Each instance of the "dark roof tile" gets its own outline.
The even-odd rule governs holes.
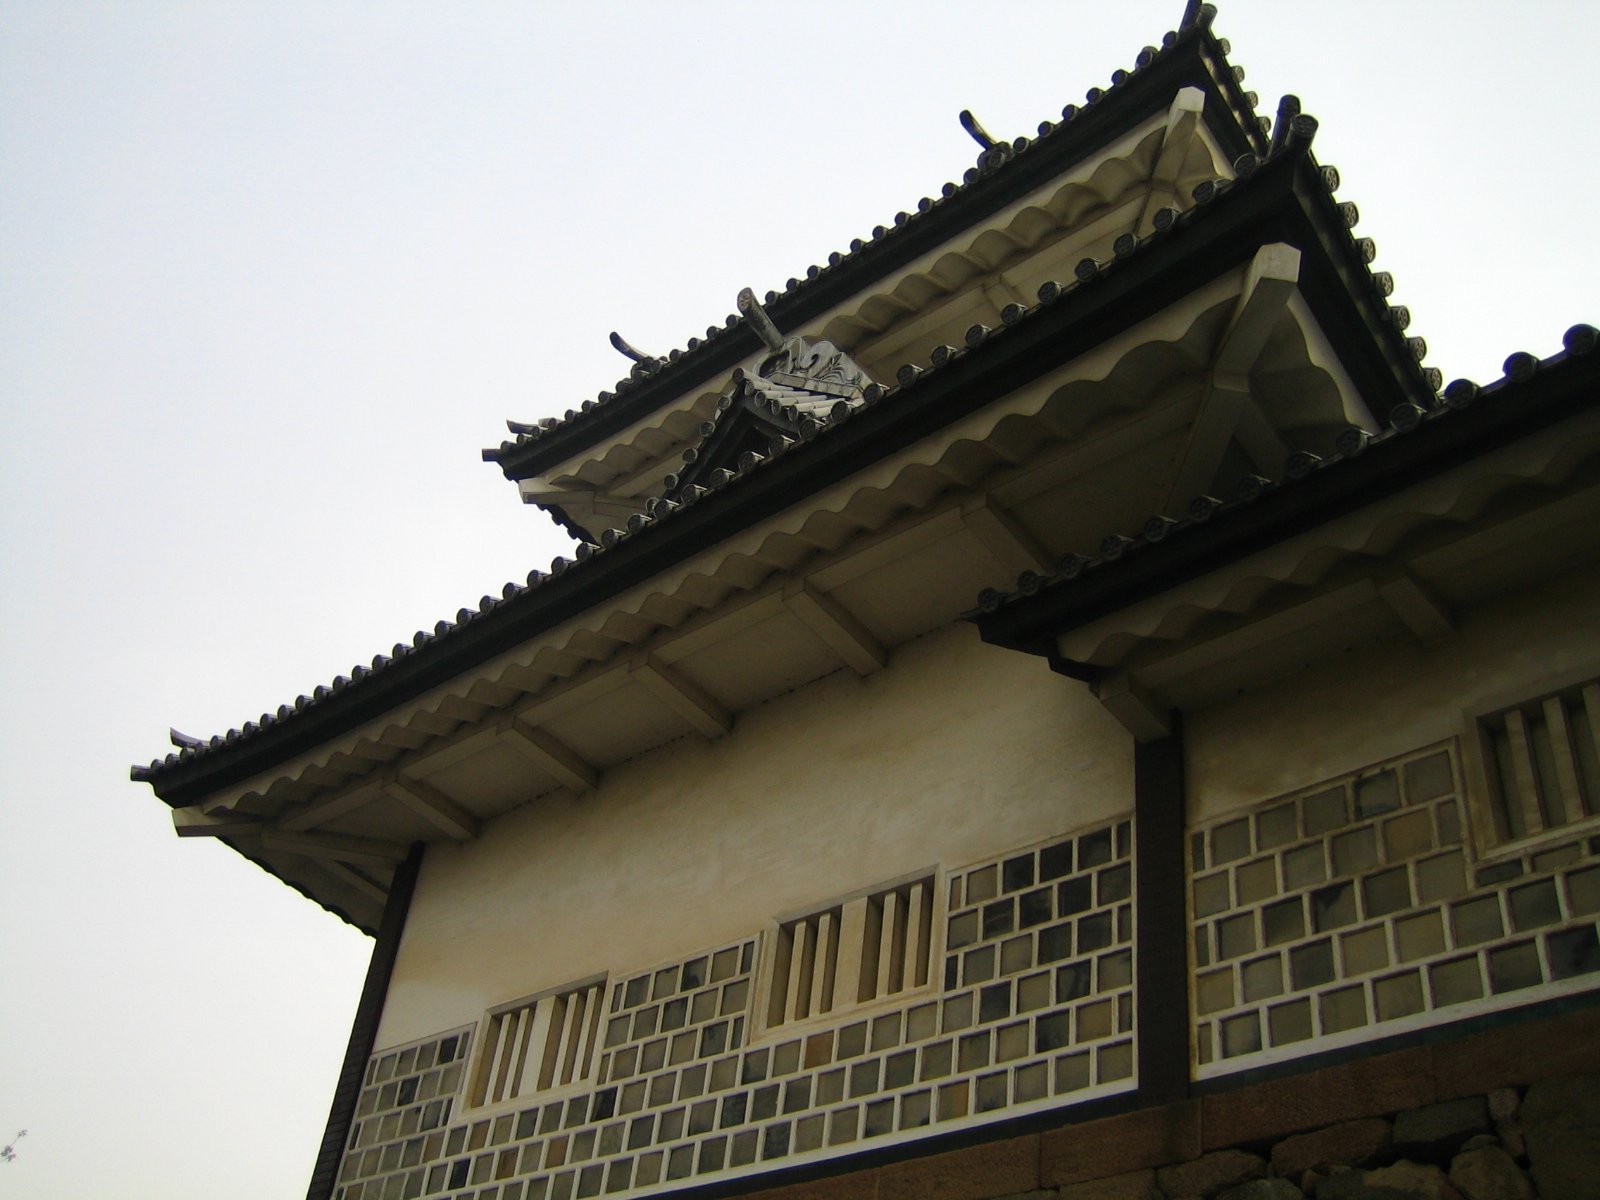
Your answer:
[[[1200,216],[1202,207],[1229,190],[1245,191],[1247,180],[1232,187],[1196,188],[1196,207],[1173,214],[1163,227],[1107,265],[1084,259],[1075,283],[1045,285],[1036,306],[1017,306],[1011,321],[996,330],[978,323],[965,332],[966,349],[942,346],[935,350],[926,369],[910,363],[903,367],[893,388],[874,382],[863,388],[858,407],[870,407],[922,386],[980,346],[1023,325],[1050,304],[1130,262]],[[476,610],[460,609],[455,624],[440,620],[432,632],[418,631],[409,646],[396,643],[389,657],[375,656],[372,672],[336,680],[334,689],[319,685],[311,697],[298,696],[292,708],[282,706],[248,731],[231,730],[226,738],[214,737],[203,746],[188,747],[129,771],[135,781],[153,782],[173,767],[240,741],[250,741],[335,701],[336,693],[362,693],[371,680],[386,675],[402,660],[432,653],[436,646],[513,604],[491,603]],[[559,555],[551,561],[548,573],[529,571],[526,588],[509,582],[502,589],[505,601],[516,601],[527,591],[561,585],[567,575],[584,573],[580,568],[632,538],[644,535],[710,494],[706,488],[687,483],[674,497],[653,499],[649,512],[627,530],[607,530],[600,545],[580,541],[575,552],[576,562]],[[754,455],[737,462],[737,470],[719,472],[718,491],[730,488],[766,468],[794,444],[782,438],[773,440],[769,457]],[[800,422],[800,439],[808,442],[843,423],[843,415],[829,413],[821,421],[809,416]],[[1100,566],[1107,556],[1097,560],[1065,559],[1057,573],[1041,583],[1056,582]],[[1249,479],[1246,487],[1254,493],[1216,504],[1215,511],[1236,507],[1273,488],[1269,481]],[[1208,512],[1164,520],[1157,540],[1210,517]],[[1595,331],[1584,325],[1568,332],[1569,343],[1592,349]],[[1452,408],[1470,403],[1469,384],[1461,381],[1451,385]],[[1144,534],[1118,542],[1112,558],[1149,543]],[[1012,598],[986,591],[979,604],[987,612]],[[1282,153],[1295,154],[1305,151],[1308,142],[1286,139]]]
[[[901,210],[889,226],[875,225],[869,239],[852,239],[847,253],[831,252],[825,266],[811,265],[803,278],[789,277],[782,292],[768,290],[765,295],[766,304],[783,302],[840,269],[850,267],[863,255],[877,252],[881,245],[933,215],[954,198],[995,176],[1001,167],[1014,163],[1068,126],[1084,109],[1071,103],[1063,108],[1060,123],[1041,122],[1037,139],[1019,137],[1009,142],[996,141],[979,155],[978,166],[965,172],[962,183],[944,183],[938,198],[925,196],[918,202],[916,214]],[[1160,49],[1146,45],[1136,57],[1134,69],[1114,71],[1108,88],[1091,87],[1086,94],[1087,106],[1096,106],[1160,61],[1163,55],[1191,36],[1207,35],[1216,10],[1213,5],[1190,5],[1178,30],[1165,35]],[[586,401],[578,411],[568,409],[563,420],[550,423],[509,423],[515,440],[482,451],[484,461],[499,462],[554,429],[582,426],[597,410],[627,390],[628,380],[621,380],[612,392],[601,392],[597,401]],[[737,315],[729,315],[724,327],[708,326],[705,341],[691,337],[682,351],[674,349],[647,374],[671,373],[673,366],[697,354],[739,323]],[[1240,115],[1255,117],[1256,96],[1237,87],[1244,74],[1237,66],[1219,83],[1232,85]],[[1266,149],[1261,127],[1243,123],[1247,138],[1254,134]],[[1225,40],[1211,39],[1224,58],[1231,50]]]
[[[1459,378],[1444,389],[1444,404],[1429,411],[1413,405],[1401,405],[1390,411],[1388,428],[1374,436],[1352,425],[1336,437],[1337,454],[1325,459],[1302,449],[1291,454],[1286,464],[1284,481],[1279,484],[1258,475],[1245,475],[1228,500],[1202,495],[1191,501],[1182,515],[1157,514],[1148,519],[1137,536],[1113,534],[1103,540],[1098,556],[1065,555],[1054,574],[1046,576],[1024,571],[1010,593],[988,588],[978,594],[977,607],[968,618],[990,613],[1035,595],[1045,587],[1069,587],[1088,573],[1109,569],[1109,565],[1207,522],[1255,506],[1270,497],[1296,487],[1313,476],[1365,454],[1369,447],[1382,446],[1407,436],[1426,425],[1430,427],[1482,399],[1494,401],[1558,362],[1592,354],[1600,340],[1600,331],[1585,323],[1571,326],[1563,337],[1563,351],[1544,360],[1521,351],[1507,358],[1502,378],[1484,386]]]

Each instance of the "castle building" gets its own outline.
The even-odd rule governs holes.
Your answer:
[[[133,770],[170,807],[179,835],[216,838],[377,939],[310,1198],[558,1200],[662,1195],[982,1199],[1056,1188],[1065,1196],[1297,1195],[1339,1167],[1434,1172],[1491,1149],[1553,1197],[1583,1135],[1550,1136],[1540,1106],[1581,1125],[1574,1074],[1600,1067],[1600,361],[1593,327],[1574,325],[1553,357],[1512,354],[1502,378],[1479,385],[1432,372],[1314,142],[1318,122],[1289,97],[1261,118],[1199,3],[1175,30],[1033,137],[999,142],[966,119],[981,152],[967,175],[773,293],[739,295],[737,316],[657,359],[614,339],[634,363],[626,378],[563,418],[519,426],[484,457],[581,541],[576,554],[261,719]]]

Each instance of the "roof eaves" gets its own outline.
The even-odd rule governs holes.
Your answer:
[[[1068,555],[1052,575],[1024,572],[1013,591],[984,590],[967,619],[979,625],[984,641],[1048,655],[1054,636],[1383,497],[1600,401],[1600,331],[1583,323],[1566,330],[1561,351],[1543,360],[1522,351],[1507,358],[1502,377],[1484,387],[1460,378],[1444,389],[1443,403],[1431,409],[1403,403],[1389,412],[1387,429],[1374,437],[1353,426],[1340,435],[1337,454],[1325,459],[1301,450],[1290,455],[1281,484],[1251,474],[1228,499],[1198,496],[1182,514],[1153,514],[1135,535],[1107,535],[1095,556]]]
[[[1222,133],[1237,133],[1229,153],[1266,153],[1268,146],[1255,110],[1255,96],[1240,87],[1243,71],[1226,63],[1227,44],[1210,33],[1214,7],[1190,4],[1179,30],[1165,34],[1161,47],[1147,46],[1137,55],[1133,69],[1115,71],[1107,88],[1089,88],[1084,105],[1067,104],[1059,122],[1041,122],[1036,138],[1021,137],[986,150],[959,183],[946,182],[939,197],[922,197],[914,211],[898,212],[892,224],[876,226],[871,234],[786,282],[783,291],[767,291],[764,302],[779,325],[790,330],[812,320],[860,289],[1040,185],[1119,134],[1168,90],[1156,76],[1169,69],[1177,78],[1166,83],[1201,85]],[[483,451],[483,460],[496,463],[508,479],[517,480],[541,473],[758,353],[761,343],[733,313],[720,326],[708,326],[705,339],[690,338],[686,348],[637,364],[623,380],[560,418],[529,424],[509,423],[516,437]],[[1210,57],[1220,69],[1207,71],[1201,57]],[[1180,59],[1185,49],[1195,52],[1191,62]]]
[[[1204,214],[1225,212],[1235,199],[1259,193],[1275,170],[1288,172],[1309,150],[1309,141],[1291,138],[1268,162],[1242,172],[1239,179],[1196,188],[1195,206],[1182,212],[1168,207],[1156,215],[1156,231],[1142,240],[1127,234],[1116,243],[1112,262],[1081,261],[1072,282],[1043,284],[1035,306],[1009,305],[998,329],[977,325],[967,331],[964,347],[938,347],[926,368],[905,363],[891,388],[872,383],[858,405],[837,405],[826,421],[802,420],[797,441],[773,440],[767,455],[745,454],[734,471],[714,472],[710,487],[687,484],[676,501],[658,497],[620,529],[606,529],[597,543],[579,544],[574,559],[556,557],[548,572],[531,570],[524,585],[506,583],[499,598],[484,596],[476,610],[459,609],[454,623],[444,621],[372,661],[259,719],[129,771],[134,781],[147,782],[174,807],[189,804],[365,723],[666,568],[687,552],[681,545],[707,526],[721,537],[793,504],[796,498],[894,452],[928,431],[890,411],[939,387],[958,397],[960,412],[971,411],[1016,385],[1010,374],[963,369],[974,352],[1016,342],[1051,308],[1114,307],[1151,277],[1168,281],[1168,289],[1191,286],[1165,266],[1144,260],[1184,229],[1205,224]],[[761,503],[706,504],[707,498],[753,479],[848,423],[866,431],[806,486],[775,485]],[[1026,354],[1063,353],[1064,339],[1041,334],[1030,341]],[[1101,324],[1068,315],[1074,339],[1100,337]],[[662,542],[662,529],[681,535]],[[1253,225],[1246,213],[1235,223]]]

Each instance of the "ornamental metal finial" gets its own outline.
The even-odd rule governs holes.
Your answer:
[[[744,319],[771,352],[776,352],[784,348],[784,339],[768,315],[755,297],[753,290],[747,287],[738,292],[737,306]]]
[[[609,334],[610,343],[616,350],[635,363],[642,363],[654,361],[652,357],[640,351],[629,343],[618,333],[618,332],[614,331]]]

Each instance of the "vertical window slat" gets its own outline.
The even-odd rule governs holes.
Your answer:
[[[516,1011],[513,1035],[508,1045],[508,1055],[510,1066],[506,1096],[513,1098],[522,1095],[522,1088],[528,1053],[528,1040],[532,1024],[530,1008],[524,1007]]]
[[[1581,695],[1581,712],[1575,713],[1572,729],[1580,763],[1585,796],[1584,812],[1589,815],[1600,812],[1600,683],[1591,683],[1583,688]]]
[[[859,985],[852,1002],[868,1002],[878,995],[878,971],[883,913],[882,897],[870,897],[866,902],[863,913],[863,923],[859,959]]]
[[[1551,824],[1564,825],[1580,817],[1584,810],[1579,774],[1579,765],[1568,722],[1566,705],[1560,696],[1551,696],[1544,701],[1543,710],[1546,742],[1550,759],[1549,802]]]
[[[833,909],[820,914],[818,919],[809,1004],[809,1013],[822,1014],[831,1010],[833,997],[832,991],[836,970],[837,942],[837,920]]]
[[[580,1011],[578,1017],[578,1039],[573,1071],[569,1082],[588,1079],[594,1057],[600,1005],[600,991],[597,985],[574,992],[580,1003]]]
[[[814,950],[812,929],[809,922],[803,920],[796,923],[793,934],[794,942],[790,960],[790,973],[784,1010],[786,1020],[797,1020],[807,1015],[806,1005],[809,999],[809,984]]]
[[[767,1014],[767,1024],[772,1027],[782,1024],[787,1018],[787,1000],[792,961],[794,932],[792,925],[780,926],[773,941],[771,978]]]
[[[888,893],[883,900],[883,922],[880,936],[877,997],[881,998],[901,991],[906,918],[904,897],[897,890]]]
[[[903,970],[904,985],[909,988],[926,985],[928,968],[928,941],[931,930],[930,913],[931,888],[928,882],[922,881],[912,885],[910,893],[910,904]]]
[[[546,1089],[558,1083],[559,1067],[565,1044],[567,1029],[567,1002],[564,996],[550,997],[551,1015],[545,1052],[541,1061],[540,1088]]]
[[[505,1013],[499,1018],[494,1053],[495,1072],[490,1091],[490,1101],[495,1102],[504,1098],[511,1057],[510,1051],[513,1041],[515,1029],[515,1013]]]
[[[581,993],[572,993],[566,998],[560,1061],[558,1072],[558,1082],[563,1085],[570,1083],[573,1079],[581,1035],[584,1004]]]
[[[1533,834],[1543,831],[1545,824],[1539,796],[1531,741],[1526,717],[1520,709],[1512,709],[1505,717],[1509,748],[1511,775],[1517,789],[1514,799],[1508,797],[1508,804],[1515,804],[1521,816],[1523,834]]]
[[[546,997],[529,1006],[530,1014],[528,1038],[528,1054],[530,1061],[524,1076],[531,1090],[545,1087],[545,1064],[548,1057],[554,997]]]

